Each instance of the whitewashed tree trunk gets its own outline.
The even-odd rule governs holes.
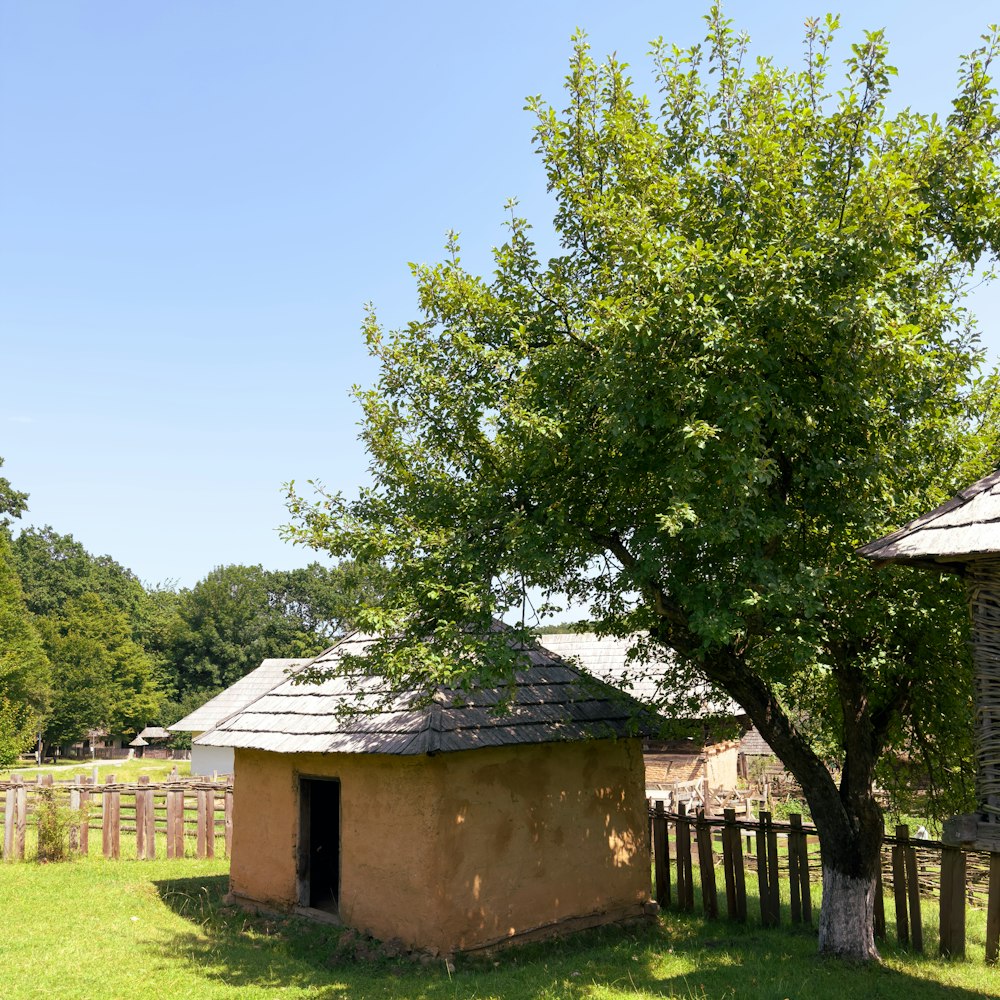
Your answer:
[[[876,960],[880,958],[874,943],[874,899],[876,888],[876,880],[845,875],[824,864],[823,871],[823,897],[819,923],[819,950],[821,954],[863,961]]]

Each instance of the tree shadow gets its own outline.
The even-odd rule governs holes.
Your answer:
[[[154,883],[162,902],[190,925],[156,946],[163,961],[187,963],[206,979],[255,992],[294,988],[324,1000],[394,996],[424,1000],[460,996],[490,996],[584,1000],[618,989],[623,996],[644,995],[712,1000],[774,1000],[807,996],[816,1000],[843,1000],[848,996],[918,1000],[983,1000],[984,990],[931,981],[891,966],[900,953],[886,946],[888,965],[862,966],[818,958],[813,929],[765,929],[667,912],[656,925],[640,928],[603,927],[551,942],[526,945],[491,956],[459,958],[450,970],[440,958],[423,966],[347,929],[288,915],[253,914],[223,902],[229,879],[222,875],[166,880]],[[933,960],[907,957],[916,966]]]

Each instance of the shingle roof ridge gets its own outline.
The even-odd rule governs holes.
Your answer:
[[[914,519],[891,533],[857,548],[858,554],[877,561],[890,561],[899,556],[890,556],[880,560],[879,554],[896,543],[930,526],[941,517],[963,506],[980,494],[1000,483],[1000,467],[959,492],[953,497],[932,510]],[[916,556],[906,561],[919,561],[920,557]]]

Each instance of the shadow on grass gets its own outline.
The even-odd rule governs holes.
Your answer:
[[[858,996],[880,1000],[973,1000],[1000,995],[992,970],[969,963],[950,964],[910,957],[897,969],[899,954],[886,947],[887,965],[858,966],[817,958],[814,930],[771,930],[667,913],[655,926],[639,929],[603,928],[544,944],[528,945],[488,958],[460,958],[453,973],[439,960],[427,967],[406,958],[395,958],[349,931],[291,916],[271,917],[252,914],[221,903],[229,883],[226,875],[156,882],[162,902],[191,925],[161,946],[163,960],[190,963],[202,977],[240,990],[297,989],[314,998],[406,997],[417,998],[471,997],[533,1000],[654,997],[693,1000],[749,998],[764,1000],[804,997],[837,1000]]]

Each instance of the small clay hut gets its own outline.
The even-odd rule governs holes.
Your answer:
[[[980,806],[979,814],[956,817],[945,823],[943,839],[955,845],[975,845],[991,851],[1000,851],[1000,469],[971,485],[949,501],[893,533],[858,549],[859,553],[879,562],[906,564],[965,576],[972,615],[972,647],[975,671],[977,790]]]
[[[597,924],[640,919],[649,911],[650,863],[641,738],[645,729],[639,704],[536,646],[520,649],[525,665],[515,674],[512,704],[497,715],[502,690],[390,692],[383,679],[358,670],[305,685],[283,677],[271,690],[197,739],[197,745],[234,747],[235,770],[231,882],[231,899],[333,919],[382,939],[400,939],[408,948],[444,952],[478,949]],[[354,634],[306,665],[336,667],[345,653],[362,656],[371,639]]]

